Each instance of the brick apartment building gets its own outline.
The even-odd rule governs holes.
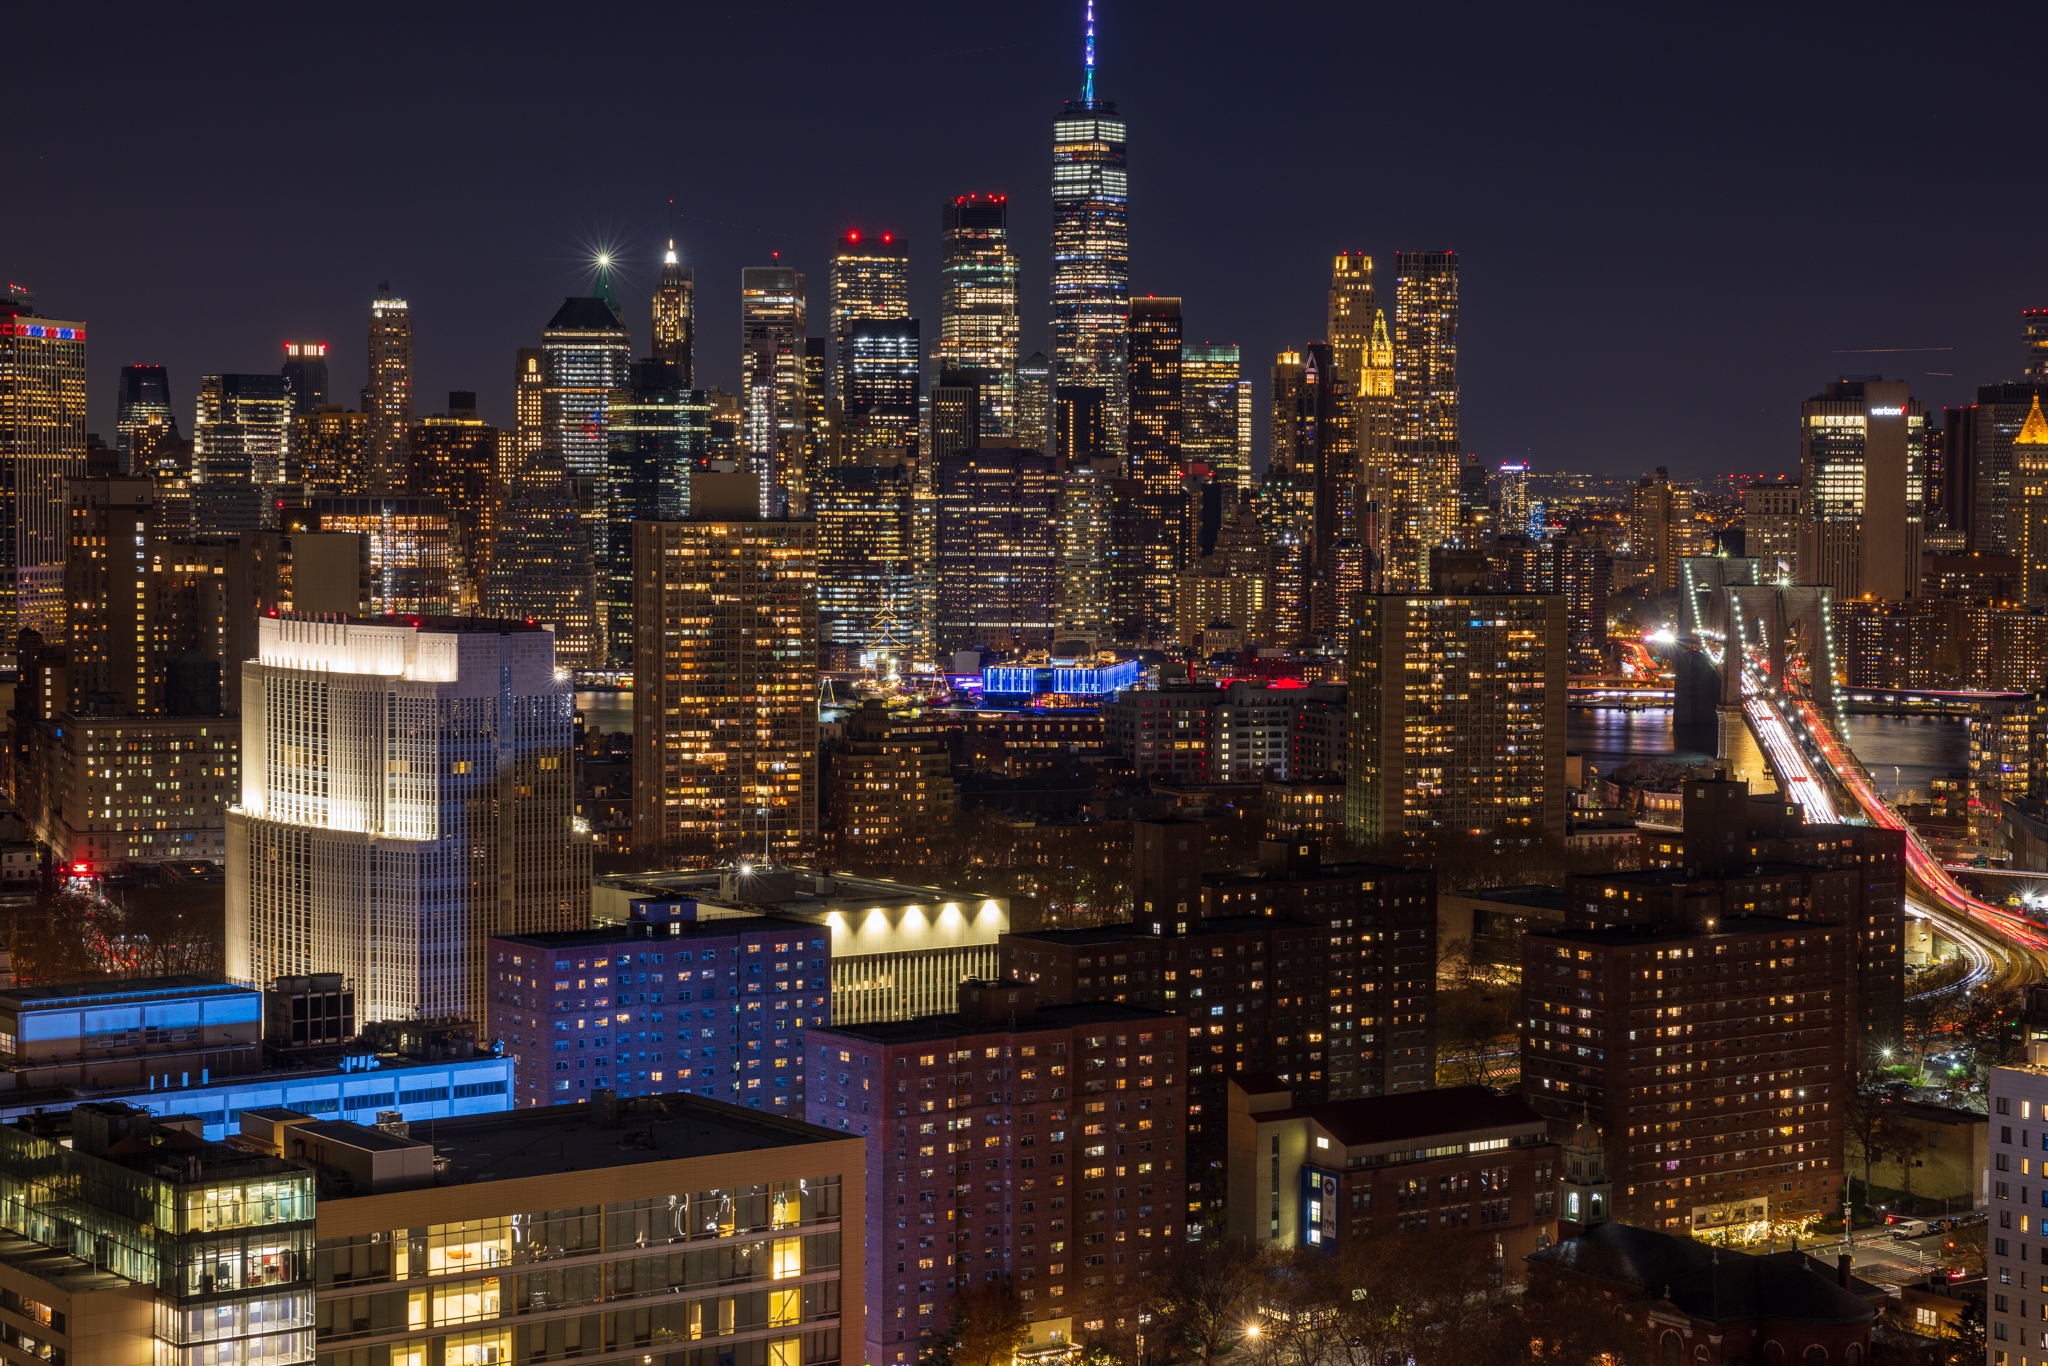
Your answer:
[[[1186,1175],[1185,1022],[1166,1012],[1105,1002],[1042,1006],[1029,983],[968,982],[961,985],[958,1013],[811,1031],[808,1042],[813,1079],[806,1104],[810,1123],[867,1137],[865,1236],[867,1333],[865,1361],[881,1366],[910,1366],[947,1325],[950,1295],[971,1284],[1007,1278],[1032,1324],[1033,1347],[1057,1347],[1122,1324],[1130,1312],[1129,1285],[1186,1235],[1180,1209]]]

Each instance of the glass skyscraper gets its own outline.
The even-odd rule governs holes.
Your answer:
[[[709,452],[710,399],[704,391],[685,387],[679,367],[665,359],[635,361],[628,385],[614,392],[610,399],[607,545],[616,549],[604,566],[609,661],[614,668],[631,668],[633,651],[633,606],[632,523],[638,520],[677,520],[687,514],[692,476]]]
[[[1016,374],[1019,337],[1018,262],[1007,241],[1007,196],[974,194],[956,197],[942,205],[942,278],[941,331],[933,357],[941,371],[973,371],[977,374],[982,406],[980,431],[993,436],[1016,436]]]
[[[1248,483],[1250,470],[1240,462],[1240,401],[1248,401],[1250,384],[1242,379],[1240,350],[1236,345],[1182,344],[1181,377],[1184,410],[1181,443],[1182,458],[1190,467],[1205,466],[1217,483],[1234,486]]]
[[[741,444],[750,470],[762,484],[762,515],[787,504],[791,490],[800,492],[808,448],[805,369],[807,332],[806,280],[802,272],[778,265],[742,269],[742,351],[741,360],[743,425]]]
[[[184,473],[174,445],[179,438],[166,367],[159,365],[133,365],[121,367],[117,404],[117,448],[122,452],[125,473],[171,476]]]
[[[919,324],[914,318],[862,319],[849,322],[841,336],[842,377],[841,392],[848,451],[900,446],[916,450],[917,440],[920,359]]]
[[[271,490],[286,479],[290,460],[291,396],[283,374],[228,374],[204,376],[194,428],[194,530],[202,537],[252,531],[275,522]]]
[[[909,318],[907,242],[896,234],[866,235],[852,230],[840,239],[834,253],[831,276],[831,330],[836,344],[837,362],[833,393],[842,406],[849,406],[852,325],[862,320],[897,320]]]
[[[327,342],[309,343],[286,342],[284,346],[285,358],[281,372],[292,395],[294,416],[302,416],[315,412],[328,403],[329,379],[327,357]]]
[[[1091,4],[1088,13],[1086,72],[1081,98],[1068,101],[1055,123],[1053,191],[1054,219],[1051,292],[1056,387],[1074,384],[1103,389],[1105,432],[1111,454],[1123,455],[1127,417],[1126,366],[1128,344],[1129,270],[1127,211],[1126,125],[1112,103],[1094,98],[1094,30]]]

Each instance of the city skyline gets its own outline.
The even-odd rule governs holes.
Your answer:
[[[1733,466],[1791,469],[1797,440],[1780,404],[1847,372],[1908,379],[1929,407],[1962,401],[1974,385],[2018,377],[2023,362],[2005,319],[2048,298],[2048,272],[2020,250],[2038,191],[2024,184],[1980,210],[1962,275],[1953,238],[1923,198],[1879,219],[1848,208],[1812,213],[1790,228],[1764,207],[1805,173],[1801,153],[1865,92],[1847,75],[1812,95],[1772,95],[1805,21],[1785,17],[1751,49],[1729,35],[1667,51],[1655,25],[1530,28],[1502,19],[1459,48],[1469,87],[1490,93],[1352,175],[1320,180],[1274,234],[1252,196],[1215,196],[1213,171],[1256,148],[1283,172],[1311,156],[1200,122],[1218,89],[1285,98],[1306,115],[1342,104],[1347,50],[1377,54],[1376,104],[1397,110],[1418,76],[1391,58],[1426,34],[1344,20],[1295,81],[1280,83],[1277,40],[1171,20],[1166,6],[1113,2],[1099,11],[1099,93],[1133,121],[1132,290],[1187,298],[1187,338],[1240,346],[1249,376],[1320,330],[1328,258],[1342,250],[1367,250],[1386,272],[1396,249],[1458,248],[1466,275],[1463,445],[1485,457],[1610,472],[1662,463],[1688,478]],[[325,154],[346,163],[467,101],[463,129],[503,116],[503,139],[461,138],[472,159],[453,175],[406,150],[387,173],[410,188],[406,214],[382,214],[333,177],[299,177],[232,225],[205,213],[155,227],[150,253],[118,251],[111,218],[16,234],[5,275],[37,290],[44,311],[93,325],[92,428],[111,441],[118,366],[166,364],[183,430],[202,374],[267,370],[282,340],[317,335],[333,342],[334,394],[359,392],[362,313],[386,278],[417,314],[417,392],[476,391],[486,420],[511,426],[503,363],[562,294],[586,292],[596,249],[614,249],[638,354],[647,351],[645,307],[669,236],[698,275],[703,336],[732,335],[739,268],[781,259],[822,281],[834,236],[854,226],[913,238],[912,316],[937,319],[940,282],[930,206],[960,193],[1007,193],[1021,270],[1022,354],[1051,349],[1046,301],[1051,225],[1046,122],[1080,92],[1080,5],[1021,26],[990,17],[885,50],[848,19],[822,13],[789,39],[796,85],[848,61],[907,78],[854,121],[891,154],[843,166],[814,138],[726,175],[634,131],[593,150],[580,131],[643,127],[639,42],[619,42],[620,79],[590,106],[502,107],[460,78],[362,122],[343,115],[361,92],[315,72],[304,94],[330,111]],[[174,73],[202,93],[164,131],[172,150],[239,105],[255,109],[290,63],[267,64],[305,35],[239,36],[237,80],[211,94],[199,37],[142,21],[124,28],[102,58],[156,57],[77,118],[30,112],[20,184],[27,196],[89,204],[104,148]],[[1864,135],[1909,166],[1958,161],[2011,116],[2012,81],[1928,92],[1941,118],[1884,108]],[[1647,394],[1668,367],[1699,370],[1729,396],[1684,430],[1622,420],[1588,443],[1574,396],[1588,367],[1612,374],[1616,392]],[[660,123],[711,140],[737,130],[718,106],[730,76],[694,54],[748,41],[746,22],[711,15],[679,23],[647,13],[620,24],[683,32],[701,81]],[[938,131],[902,115],[918,62],[955,53],[978,66],[996,94],[992,112]],[[540,36],[514,25],[459,36],[489,58],[472,69],[539,74]],[[139,191],[162,203],[210,193],[194,157],[142,166]],[[182,321],[190,282],[233,275],[240,304],[196,331]],[[458,34],[430,16],[395,35],[392,79]],[[1599,82],[1551,91],[1544,51],[1604,73]],[[1693,108],[1731,87],[1763,92],[1726,119],[1697,120]],[[704,382],[737,392],[736,358],[703,347]],[[47,53],[66,49],[61,20],[35,17],[25,38]],[[562,122],[534,147],[512,134],[550,116]],[[1731,190],[1702,215],[1692,201],[1700,184]],[[1592,250],[1610,261],[1586,287],[1581,265]],[[349,66],[355,48],[339,37],[333,69]],[[1836,354],[1935,345],[1956,351]]]

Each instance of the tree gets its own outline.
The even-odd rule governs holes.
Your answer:
[[[1875,1072],[1867,1072],[1858,1076],[1846,1091],[1843,1107],[1845,1136],[1861,1153],[1863,1160],[1863,1198],[1868,1202],[1871,1183],[1871,1166],[1880,1146],[1879,1136],[1885,1107],[1900,1097],[1906,1088],[1898,1080]]]
[[[948,1304],[948,1325],[933,1342],[932,1357],[941,1366],[1009,1366],[1016,1355],[1031,1339],[1031,1330],[1013,1286],[1006,1280],[984,1282],[956,1292]]]
[[[1950,1361],[1960,1363],[1976,1363],[1985,1360],[1987,1333],[1984,1295],[1980,1293],[1970,1297],[1956,1316],[1944,1326],[1943,1335],[1960,1345],[1950,1353]]]
[[[1222,1241],[1178,1244],[1165,1254],[1164,1260],[1139,1284],[1140,1301],[1152,1316],[1162,1348],[1169,1352],[1177,1349],[1197,1356],[1205,1365],[1220,1348],[1241,1338],[1252,1319],[1265,1268],[1265,1259]]]

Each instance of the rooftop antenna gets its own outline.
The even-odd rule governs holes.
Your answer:
[[[1083,103],[1088,107],[1094,107],[1095,30],[1094,25],[1093,0],[1086,0],[1086,16],[1085,63],[1083,97]]]

